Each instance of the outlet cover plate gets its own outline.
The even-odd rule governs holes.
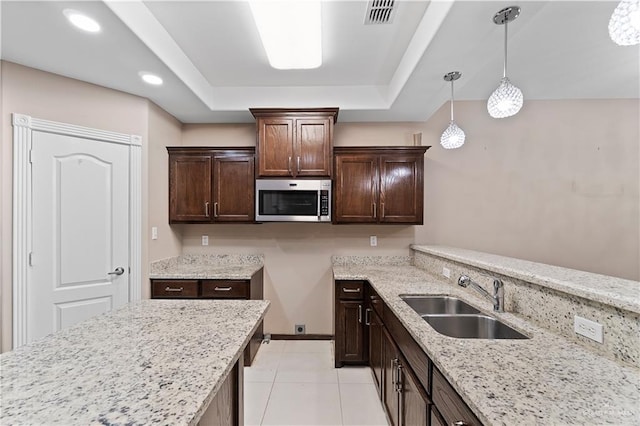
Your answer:
[[[602,324],[586,319],[576,315],[574,318],[574,330],[576,333],[586,337],[599,343],[603,343],[603,328]]]
[[[207,235],[202,235],[202,246],[208,246],[209,244],[209,240]]]
[[[370,246],[372,247],[376,247],[377,245],[377,236],[370,236]]]
[[[294,328],[294,330],[295,334],[306,334],[306,328],[304,324],[296,324]]]
[[[447,277],[445,278],[450,278],[450,269],[445,267],[443,267],[443,271],[442,272],[443,276]]]

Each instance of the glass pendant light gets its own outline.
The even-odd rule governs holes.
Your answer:
[[[640,44],[640,0],[622,0],[615,9],[610,19],[608,27],[610,38],[617,44],[623,46],[628,46]]]
[[[441,137],[441,145],[446,149],[453,149],[461,147],[464,143],[465,139],[465,132],[454,122],[453,107],[454,97],[453,82],[461,77],[461,73],[456,71],[454,72],[449,72],[443,77],[445,81],[451,82],[451,117],[449,125],[443,133]]]
[[[522,91],[511,83],[507,76],[507,29],[508,23],[516,19],[520,13],[520,7],[516,6],[511,6],[501,10],[494,15],[493,20],[496,25],[504,25],[505,29],[504,46],[504,56],[503,77],[498,88],[492,94],[488,100],[487,107],[489,114],[494,118],[503,118],[512,116],[518,113],[523,104],[523,96]]]

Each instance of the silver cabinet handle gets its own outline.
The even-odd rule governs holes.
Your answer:
[[[451,426],[470,426],[465,421],[459,420],[451,423]]]
[[[124,268],[122,267],[117,267],[113,272],[109,272],[106,274],[111,275],[122,275],[124,272]]]
[[[291,167],[291,156],[289,156],[288,159],[288,172],[290,173],[292,172]]]
[[[209,202],[205,202],[205,216],[208,217],[209,217]]]
[[[368,308],[365,311],[365,325],[369,326],[371,325],[370,316],[372,309]]]
[[[297,156],[297,171],[299,174],[300,170],[300,156]]]
[[[214,202],[214,217],[218,217],[218,202]]]
[[[397,374],[396,387],[395,389],[397,393],[402,393],[403,391],[402,374],[402,370],[403,366],[398,361],[397,370],[396,368]]]
[[[377,218],[377,210],[376,203],[372,203],[373,207],[373,218]]]
[[[362,323],[362,305],[358,305],[358,322],[361,323]]]
[[[217,285],[214,289],[214,291],[231,291],[232,289],[232,287],[217,287]]]
[[[178,288],[166,287],[165,290],[167,292],[181,292],[185,289],[182,287]]]
[[[343,288],[342,291],[346,293],[358,293],[362,290],[360,289],[353,289]]]
[[[396,389],[397,383],[397,367],[399,360],[398,358],[393,358],[395,359],[392,359],[393,372],[392,373],[392,384],[394,387],[394,389]]]
[[[385,204],[383,201],[381,204],[381,218],[384,218],[385,216]]]

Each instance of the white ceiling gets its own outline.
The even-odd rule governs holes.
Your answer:
[[[319,69],[282,71],[270,68],[246,1],[42,1],[1,1],[1,58],[10,61],[149,98],[184,123],[253,122],[249,107],[340,107],[339,121],[425,121],[448,100],[450,87],[441,76],[456,69],[464,74],[455,87],[457,100],[485,100],[497,85],[502,74],[504,28],[491,22],[494,13],[513,2],[477,1],[396,1],[396,14],[391,24],[364,25],[366,0],[328,1],[323,2],[323,64]],[[521,16],[509,26],[509,78],[522,89],[526,99],[640,98],[640,47],[619,47],[608,38],[607,23],[618,1],[520,1]],[[98,34],[87,34],[70,26],[61,12],[65,7],[82,11],[99,21],[103,30]],[[138,78],[138,71],[150,71],[163,77],[163,87],[147,86]]]

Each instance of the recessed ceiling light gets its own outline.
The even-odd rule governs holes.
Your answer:
[[[154,85],[161,85],[164,83],[163,82],[162,78],[154,74],[146,72],[141,71],[139,74],[143,81],[149,84]]]
[[[87,32],[96,33],[101,30],[99,23],[90,17],[78,11],[71,9],[64,9],[63,13],[72,24],[78,28],[83,30]]]

